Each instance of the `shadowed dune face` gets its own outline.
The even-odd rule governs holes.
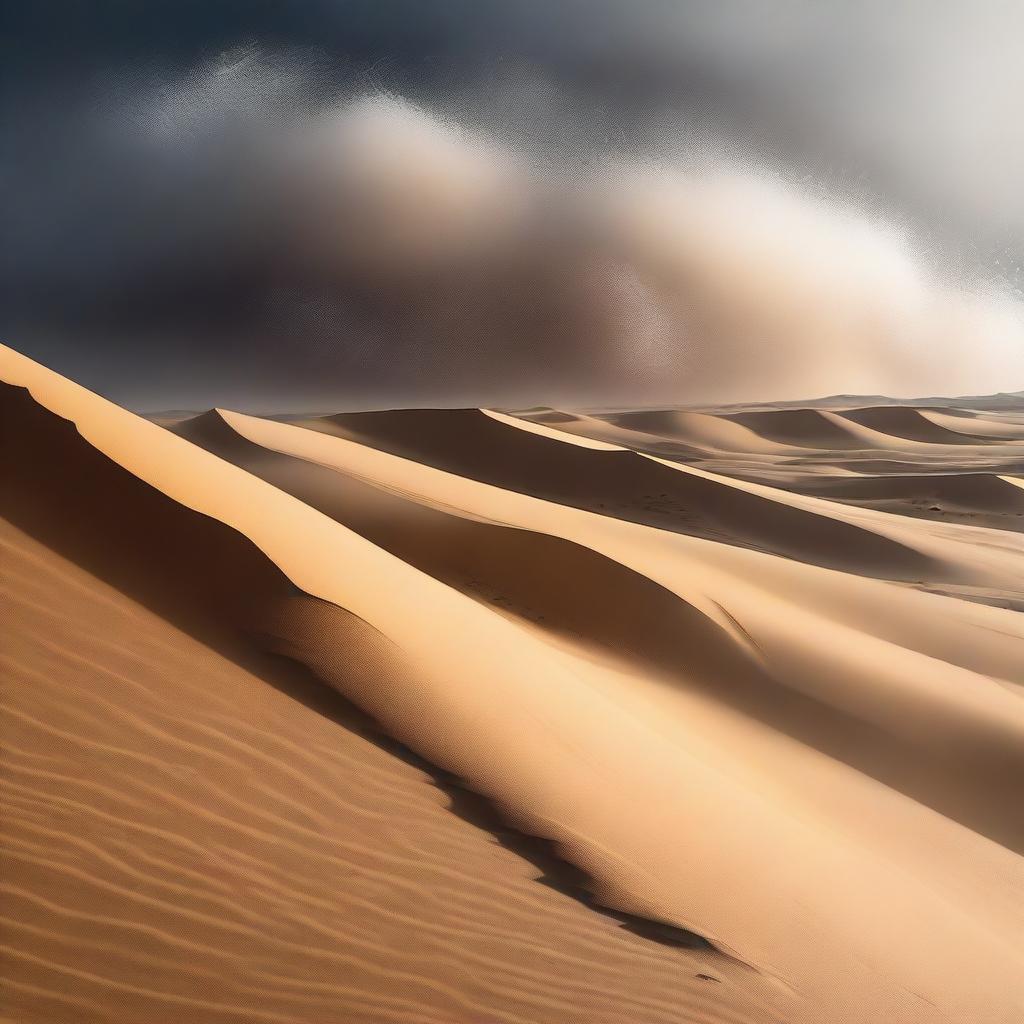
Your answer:
[[[789,409],[731,414],[725,418],[747,427],[757,435],[781,444],[804,446],[831,451],[862,448],[860,440],[843,428],[842,424],[830,419],[821,411],[814,409]]]
[[[996,529],[1024,530],[1024,490],[994,474],[963,473],[940,475],[917,474],[870,477],[810,477],[794,487],[802,492],[848,503],[936,521],[957,521]]]
[[[849,419],[875,430],[901,438],[935,444],[991,444],[992,438],[983,434],[971,434],[968,429],[957,431],[948,429],[936,422],[927,414],[939,410],[924,410],[913,408],[883,407],[844,410],[841,414],[844,418]]]
[[[896,742],[883,730],[850,717],[785,685],[756,654],[700,611],[645,576],[589,548],[548,534],[479,520],[424,505],[347,473],[279,453],[246,440],[213,410],[173,427],[176,433],[247,470],[357,532],[403,560],[494,609],[616,662],[641,666],[672,684],[708,695],[878,779],[986,832],[1017,842],[1015,831],[1007,832],[972,800],[976,785],[995,783],[1013,767],[1001,756],[964,774],[963,765],[951,773],[949,758],[925,751],[912,763],[904,755],[905,737]],[[304,664],[314,657],[323,679],[337,679],[339,669],[317,644],[292,642],[289,647]],[[294,626],[288,635],[308,637],[330,633],[329,626]],[[302,604],[299,618],[329,615],[328,606]]]
[[[1009,418],[999,418],[998,414],[992,414],[947,408],[922,410],[922,415],[931,422],[950,431],[961,433],[970,438],[988,438],[999,441],[1016,441],[1024,439],[1024,425]]]
[[[442,794],[420,762],[388,741],[357,710],[319,684],[286,686],[287,663],[263,674],[230,661],[6,523],[0,523],[0,546],[5,570],[0,596],[11,641],[4,644],[2,878],[4,1011],[25,1024],[182,1021],[188,1024],[370,1022],[491,1019],[558,1024],[574,1012],[673,1023],[724,1012],[731,1019],[765,1021],[774,996],[754,974],[702,949],[671,948],[638,935],[564,895],[559,868],[481,812],[463,790]]]
[[[788,453],[795,455],[804,449],[765,437],[740,423],[721,417],[698,413],[678,411],[651,411],[614,414],[604,417],[610,422],[631,431],[638,431],[649,435],[717,450],[739,453],[787,454],[786,449],[793,449]]]
[[[742,990],[744,971],[713,952],[700,937],[647,920],[609,913],[592,899],[585,876],[560,860],[546,841],[516,832],[474,795],[391,739],[339,693],[394,680],[410,667],[388,639],[345,610],[301,593],[247,538],[221,523],[177,504],[88,445],[70,424],[41,408],[24,389],[1,385],[0,433],[23,443],[3,445],[3,551],[14,580],[31,579],[60,625],[47,646],[49,660],[60,667],[46,690],[45,716],[53,692],[66,708],[47,726],[18,716],[39,714],[40,622],[15,585],[3,600],[22,642],[14,648],[5,738],[23,744],[5,765],[19,785],[4,839],[30,836],[64,850],[79,832],[98,833],[99,847],[84,847],[89,873],[63,873],[62,860],[25,859],[22,839],[7,862],[5,903],[25,925],[16,929],[29,960],[0,961],[25,1020],[49,1021],[53,1012],[81,1013],[81,1020],[150,1020],[172,1010],[179,1020],[295,1020],[392,1020],[429,1009],[442,1013],[500,1012],[509,1019],[561,1021],[568,1004],[551,996],[533,959],[557,947],[565,969],[582,979],[576,1000],[674,1022],[681,987],[699,1004],[708,981],[733,973]],[[19,752],[36,761],[45,756],[71,773],[71,792],[86,791],[86,803],[63,803],[20,765]],[[235,456],[263,451],[268,462],[289,462],[240,438],[214,412],[192,421],[193,434],[218,435]],[[463,925],[445,928],[421,907],[424,893],[437,897],[439,877],[466,906]],[[352,872],[383,859],[404,914],[379,906],[379,883],[353,887]],[[437,981],[453,951],[485,979],[440,987]],[[57,829],[41,836],[22,805],[58,800]],[[132,895],[124,916],[95,917],[106,891],[127,884]],[[31,920],[64,937],[54,959],[39,960],[38,928],[24,936]],[[483,957],[469,945],[480,928],[511,943]],[[131,952],[139,916],[165,931]],[[217,981],[218,964],[241,959],[249,965],[235,981]],[[388,943],[390,967],[373,969],[372,933]],[[68,951],[99,974],[81,981],[64,966]],[[505,971],[524,991],[514,1002],[498,996]],[[519,885],[525,892],[508,913],[494,910]],[[493,868],[492,835],[511,852]],[[751,1012],[771,997],[757,991],[744,996]],[[423,842],[436,849],[425,866],[413,855]],[[430,790],[431,778],[446,791],[451,811]],[[628,964],[624,982],[600,972]],[[173,781],[181,770],[197,777],[196,787]],[[335,802],[337,828],[320,811]],[[138,788],[128,771],[153,773]],[[394,975],[403,957],[413,963],[411,973]],[[53,886],[66,894],[64,904],[52,904]],[[103,1010],[113,991],[122,1009]],[[531,893],[537,866],[545,884]],[[151,807],[145,816],[135,812],[138,798]],[[296,909],[281,915],[281,895]],[[248,890],[245,910],[231,905]],[[107,731],[118,746],[105,755]],[[193,880],[212,870],[209,886]],[[395,847],[398,827],[410,835]]]
[[[215,411],[176,426],[175,432],[209,451],[240,466],[336,520],[403,560],[496,610],[622,659],[644,663],[668,674],[679,673],[678,647],[682,642],[696,651],[696,666],[723,680],[750,670],[727,635],[707,617],[644,576],[584,546],[542,533],[480,521],[426,506],[346,474],[260,447],[239,435]]]
[[[1020,535],[961,521],[928,522],[863,506],[864,457],[902,452],[913,461],[1002,459],[1003,473],[930,473],[928,485],[1012,516],[1014,440],[950,446],[904,439],[905,447],[792,454],[750,428],[707,413],[550,416],[542,433],[476,410],[362,414],[308,427],[216,411],[158,429],[5,350],[3,401],[3,494],[4,597],[18,626],[3,714],[12,722],[3,791],[15,815],[4,829],[11,931],[0,965],[22,1019],[143,1020],[471,1020],[840,1024],[1015,1020],[1022,1012],[1023,837],[1013,781],[1024,771],[1024,627],[1018,613],[988,605],[1022,600]],[[573,431],[613,431],[582,448]],[[879,431],[849,420],[861,441]],[[908,474],[900,500],[917,500]]]
[[[619,628],[607,630],[607,615],[591,610],[591,631],[566,635],[598,642],[608,651],[625,640],[630,659],[646,661],[691,689],[695,689],[837,758],[990,836],[1017,848],[1024,840],[999,807],[981,807],[974,798],[978,785],[1001,787],[1002,780],[1016,772],[1015,739],[1000,739],[981,757],[974,739],[962,734],[964,758],[951,767],[949,737],[944,726],[936,733],[927,728],[912,735],[890,722],[899,738],[856,718],[836,713],[829,705],[792,689],[735,618],[717,602],[718,619],[746,657],[730,657],[721,650],[722,633],[708,628],[708,620],[670,611],[680,594],[656,587],[637,605],[646,624],[642,639],[621,629],[634,620],[618,601],[630,602],[640,595],[620,588],[614,559],[602,559],[600,574],[584,573],[581,578],[604,597],[597,600],[621,619]],[[360,449],[351,442],[315,437],[304,430],[228,413],[228,423],[245,436],[261,441],[245,463],[260,475],[352,526],[358,520],[351,501],[346,505],[329,499],[330,491],[355,475],[393,493],[395,488],[382,465],[375,477],[373,464],[390,460],[392,471],[401,475],[402,463],[389,455],[345,462],[346,451],[356,456]],[[520,586],[544,593],[554,605],[564,601],[579,602],[576,589],[544,564],[547,536],[532,529],[522,533],[521,562],[514,571]],[[459,530],[457,510],[479,517],[488,506],[512,523],[536,522],[539,529],[552,529],[541,504],[527,497],[541,512],[534,521],[517,517],[511,503],[493,502],[489,506],[468,504],[457,505],[442,504],[451,529]],[[401,488],[405,508],[410,497],[437,502],[435,495],[453,495],[463,479],[431,469],[438,490],[427,492],[405,477]],[[416,553],[417,544],[428,553],[435,547],[429,533],[412,529],[403,542],[403,557],[423,567],[431,558]],[[301,456],[306,468],[288,459],[290,472],[268,470],[267,447]],[[482,563],[478,571],[498,589],[510,582]],[[320,478],[318,488],[310,488],[310,480],[329,466],[336,479]],[[919,749],[914,759],[905,758],[907,743]],[[238,441],[223,438],[224,450],[235,450]],[[674,623],[662,636],[655,623]],[[515,433],[514,419],[504,425]],[[570,438],[569,451],[579,450]],[[714,485],[727,491],[726,481]],[[592,599],[581,599],[593,610]],[[646,645],[647,655],[636,653]]]
[[[626,451],[596,451],[511,429],[476,410],[412,410],[408,411],[338,415],[309,425],[436,468],[563,504],[656,527],[739,544],[818,564],[903,579],[927,578],[932,568],[930,561],[916,551],[850,525],[799,510],[693,476],[686,476]]]
[[[5,485],[0,503],[4,518],[48,547],[185,629],[196,632],[203,640],[239,649],[243,630],[261,628],[261,620],[297,592],[284,575],[255,550],[250,542],[224,524],[181,507],[82,440],[73,423],[61,419],[39,406],[25,389],[1,385],[0,404],[3,435],[19,442],[4,445],[2,455]],[[54,464],[63,467],[58,474],[51,471]]]
[[[1020,532],[1024,529],[1024,505],[1014,480],[1024,474],[1024,430],[1007,406],[996,412],[942,406],[874,406],[849,409],[850,396],[818,407],[765,408],[695,412],[676,410],[598,413],[591,416],[563,414],[562,430],[615,442],[626,448],[719,473],[738,480],[759,482],[800,494],[916,518]],[[521,415],[551,423],[550,412],[535,410]]]

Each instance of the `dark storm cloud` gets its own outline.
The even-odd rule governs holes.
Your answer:
[[[5,6],[0,85],[0,207],[5,239],[0,266],[0,331],[9,342],[118,397],[147,404],[296,394],[387,402],[613,397],[661,391],[688,399],[723,388],[724,365],[689,339],[667,354],[660,335],[682,329],[655,286],[649,237],[636,251],[591,206],[571,198],[607,164],[639,159],[674,164],[728,157],[815,179],[888,215],[900,210],[914,218],[932,260],[1017,284],[1024,206],[1013,183],[1024,162],[1013,97],[1019,75],[1006,40],[1022,19],[1006,6],[888,9],[881,5],[713,4],[564,0],[560,3],[416,2],[41,2]],[[452,248],[422,264],[423,238],[400,233],[390,255],[383,250],[409,187],[424,188],[426,208],[448,200],[440,179],[396,178],[392,192],[354,190],[341,153],[322,151],[347,104],[381,93],[408,98],[405,127],[425,128],[425,150],[399,151],[397,161],[464,160],[472,178],[477,142],[516,172],[494,184],[528,196],[518,221],[499,230],[487,219],[515,196],[469,209],[494,236],[486,255]],[[705,301],[700,323],[722,330],[723,317]],[[672,274],[695,276],[673,241]],[[784,287],[797,297],[807,288],[802,268]],[[744,361],[757,365],[769,344],[761,338]],[[830,230],[814,229],[813,244],[832,246]],[[784,323],[805,307],[791,296]],[[621,346],[634,353],[633,366],[621,365]],[[366,172],[389,179],[386,161]]]

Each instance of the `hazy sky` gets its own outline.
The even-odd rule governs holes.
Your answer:
[[[1024,331],[1019,314],[1024,246],[1023,4],[1014,2],[792,3],[529,0],[146,0],[5,3],[0,18],[0,338],[116,399],[138,406],[240,406],[694,402],[846,391],[961,392],[1024,388]]]

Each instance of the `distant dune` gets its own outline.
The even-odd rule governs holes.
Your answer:
[[[477,410],[414,410],[337,416],[305,425],[474,480],[566,505],[672,531],[730,541],[816,563],[903,578],[924,573],[928,561],[918,552],[848,523],[754,495],[729,485],[667,467],[628,450],[600,451],[538,435],[497,422]]]
[[[5,650],[2,904],[5,1011],[18,1021],[537,1022],[1008,1024],[1024,1017],[1024,831],[1017,781],[1024,769],[1024,537],[1024,442],[1012,412],[889,408],[575,414],[536,408],[518,417],[474,409],[347,414],[291,423],[217,410],[156,425],[119,408],[7,349],[0,349],[2,599],[12,642]]]
[[[939,410],[879,406],[859,409],[843,410],[840,414],[844,419],[848,419],[877,431],[900,438],[934,444],[951,444],[988,443],[991,437],[970,434],[967,430],[955,431],[947,429],[928,414]]]
[[[842,419],[837,419],[830,413],[816,409],[792,409],[730,414],[729,419],[745,426],[755,433],[780,443],[833,451],[863,447],[861,439],[849,429]]]
[[[668,410],[662,411],[623,413],[606,417],[608,421],[627,430],[640,432],[665,439],[679,441],[705,450],[738,453],[749,453],[777,455],[798,454],[805,449],[800,446],[778,441],[758,433],[749,426],[725,417],[693,412]]]

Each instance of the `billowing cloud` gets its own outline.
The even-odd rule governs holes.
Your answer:
[[[389,93],[329,89],[300,54],[271,57],[250,49],[226,55],[200,70],[111,93],[50,142],[76,181],[75,197],[27,185],[20,235],[32,239],[6,284],[25,331],[77,337],[90,346],[121,337],[162,349],[162,364],[197,368],[216,350],[221,370],[273,382],[280,394],[361,397],[364,402],[456,401],[497,404],[681,403],[802,397],[844,391],[903,394],[980,392],[1024,385],[1024,334],[1019,303],[1010,295],[964,280],[934,261],[907,227],[756,162],[739,163],[705,131],[666,154],[612,147],[564,156],[442,105],[419,104]],[[131,348],[120,348],[117,359],[132,363]]]

